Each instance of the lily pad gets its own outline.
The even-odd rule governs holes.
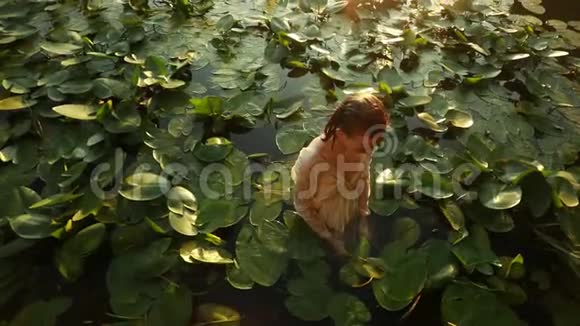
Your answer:
[[[67,43],[51,42],[45,41],[39,46],[44,50],[51,54],[60,55],[72,55],[81,50],[83,46],[71,43]]]
[[[223,248],[218,247],[205,241],[193,240],[192,241],[188,241],[182,244],[180,250],[180,255],[184,261],[192,263],[194,260],[207,263],[218,264],[232,264],[233,260],[232,256],[228,251]]]
[[[196,317],[197,323],[193,324],[195,326],[212,325],[214,324],[232,326],[236,326],[240,325],[241,321],[241,317],[239,313],[235,310],[227,306],[217,304],[207,303],[201,305],[197,308]]]
[[[383,278],[372,282],[373,292],[378,303],[385,309],[391,311],[397,311],[402,309],[409,304],[410,304],[414,297],[420,293],[424,287],[427,275],[427,263],[426,256],[420,252],[411,252],[398,258],[390,258],[389,264],[392,268],[386,270]]]
[[[198,146],[196,146],[194,153],[196,157],[202,161],[207,162],[215,162],[220,161],[226,158],[230,153],[233,149],[233,145],[228,139],[220,137],[213,137],[208,139],[205,143]]]
[[[454,109],[447,111],[447,112],[445,116],[447,120],[448,121],[454,126],[460,128],[470,128],[473,124],[474,122],[472,117],[470,113],[463,111],[462,111]]]
[[[283,128],[278,131],[276,135],[276,143],[281,152],[286,155],[292,154],[297,152],[303,148],[306,142],[310,137],[306,130],[287,128]]]
[[[241,269],[255,282],[263,286],[272,286],[279,278],[286,267],[288,261],[286,255],[277,253],[261,243],[254,228],[250,225],[246,224],[241,230],[236,241],[236,256]]]
[[[96,119],[97,108],[91,105],[75,104],[67,104],[53,107],[53,111],[54,111],[62,115],[73,119],[82,120],[92,120]]]
[[[433,99],[429,96],[410,96],[400,100],[399,102],[402,106],[412,108],[410,107],[415,107],[430,104],[432,100]]]
[[[35,214],[25,214],[10,218],[9,222],[12,229],[19,237],[26,239],[41,239],[50,237],[53,232],[57,230],[58,225],[53,223],[51,217],[41,214],[33,213]]]
[[[449,324],[471,326],[491,323],[495,325],[507,326],[510,325],[517,325],[524,326],[526,324],[520,320],[518,316],[491,291],[476,285],[468,284],[453,284],[448,287],[443,294],[442,303],[442,314],[444,322]]]
[[[481,185],[479,192],[479,199],[483,205],[489,208],[498,210],[509,209],[519,204],[522,198],[522,189],[517,185],[506,185],[490,179]]]
[[[148,172],[138,172],[127,177],[118,193],[129,200],[142,201],[146,201],[155,199],[160,197],[170,189],[170,182],[163,176]]]
[[[1,100],[0,101],[0,111],[11,110],[18,110],[28,108],[36,104],[38,102],[35,100],[29,100],[24,97],[24,96],[19,95],[17,96],[13,96],[5,98]]]

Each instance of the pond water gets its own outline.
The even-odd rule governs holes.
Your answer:
[[[57,245],[55,240],[34,253],[36,264],[34,274],[43,276],[30,281],[34,293],[28,293],[0,308],[0,321],[9,317],[24,303],[41,293],[48,297],[57,294],[74,298],[72,306],[59,320],[58,325],[108,325],[123,319],[110,314],[109,299],[106,283],[107,270],[112,253],[106,249],[87,259],[84,276],[76,283],[65,283],[53,266],[53,246]],[[189,275],[186,279],[192,283],[199,284],[199,279],[208,279],[207,286],[197,292],[193,289],[193,304],[213,302],[229,306],[240,313],[242,326],[256,326],[335,325],[329,318],[315,322],[307,322],[299,319],[289,313],[284,304],[289,292],[285,286],[262,287],[256,284],[251,291],[235,290],[223,277],[222,269],[201,266],[196,275]],[[372,315],[371,325],[440,325],[440,305],[442,290],[436,290],[423,295],[409,316],[405,315],[406,310],[398,312],[386,312],[375,300],[372,292],[367,289],[352,289],[341,284],[338,279],[331,279],[331,283],[337,288],[355,294],[365,303]],[[247,154],[266,153],[270,162],[291,160],[296,156],[283,155],[276,141],[277,133],[289,122],[267,117],[258,120],[252,128],[221,128],[217,133],[230,139],[236,148]],[[428,203],[418,209],[400,209],[388,218],[373,213],[372,220],[377,231],[373,236],[372,249],[377,252],[392,240],[391,234],[383,230],[390,230],[395,219],[408,216],[417,221],[420,226],[422,240],[436,238],[445,239],[450,227],[443,223],[438,207]],[[307,96],[302,104],[305,109],[305,120],[316,126],[320,126],[320,115],[309,115],[309,108],[326,104],[326,94],[308,86],[319,81],[312,73],[295,78],[286,76],[292,70],[285,68],[279,73],[282,86],[276,92],[276,100],[271,103],[272,116]],[[169,52],[176,54],[176,49],[190,50],[209,46],[212,35],[200,35],[195,30],[196,24],[201,24],[201,20],[195,19],[170,25],[158,22],[168,17],[162,16],[152,18],[149,28],[175,31],[152,37],[153,43],[143,53],[164,55]],[[274,13],[279,5],[287,1],[266,0],[262,1],[241,0],[237,1],[217,1],[211,14],[217,15],[232,11],[238,16]],[[543,20],[556,19],[565,21],[580,20],[580,1],[558,0],[544,0],[546,13],[538,17]],[[235,93],[230,89],[209,86],[210,82],[216,80],[215,67],[210,64],[191,71],[196,86],[189,86],[189,90],[198,87],[200,96],[228,96]],[[550,316],[544,311],[537,308],[539,300],[531,298],[529,302],[515,310],[532,325],[544,326],[551,324]],[[527,256],[527,252],[536,253],[535,248],[500,246],[506,236],[502,234],[493,234],[494,249],[499,255],[520,252]],[[263,46],[253,46],[251,42],[243,42],[236,50],[245,57],[262,57]],[[414,134],[434,133],[414,117],[403,121]],[[461,150],[461,144],[453,138],[437,140],[443,149]],[[176,95],[160,101],[160,107],[169,106],[168,102],[186,102],[188,98],[183,99]],[[164,129],[177,114],[168,111],[160,120],[160,124]],[[344,261],[330,257],[328,261],[332,268],[338,269]],[[340,35],[326,41],[339,48],[344,36]],[[251,62],[240,62],[237,57],[232,59],[231,66],[251,65]],[[516,2],[513,13],[527,14],[524,8]],[[526,238],[520,242],[530,243],[535,240]],[[543,259],[532,255],[530,261]],[[350,24],[349,20],[344,17],[344,24]],[[333,28],[347,28],[339,24]],[[155,46],[155,37],[160,39]],[[255,42],[265,42],[262,38]],[[173,48],[168,48],[169,42]]]

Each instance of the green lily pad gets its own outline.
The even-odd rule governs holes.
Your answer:
[[[443,132],[447,131],[447,126],[440,124],[446,119],[435,119],[432,115],[427,112],[421,112],[417,114],[418,119],[424,123],[426,125],[432,130],[436,132]]]
[[[462,111],[454,109],[447,111],[445,118],[454,126],[460,128],[470,128],[473,124],[474,122],[472,117],[470,113],[463,111]]]
[[[235,200],[215,199],[204,199],[200,204],[199,211],[196,223],[204,232],[212,232],[218,228],[230,226],[236,223],[246,215],[247,209],[239,206],[239,202]]]
[[[439,206],[442,212],[450,224],[453,229],[457,231],[465,229],[465,218],[463,213],[461,209],[454,201],[450,200],[444,200],[439,203]]]
[[[181,186],[177,186],[172,188],[167,195],[167,205],[169,210],[174,213],[182,215],[184,214],[184,210],[188,209],[193,211],[197,210],[197,201],[194,195],[187,189]]]
[[[372,199],[369,203],[369,207],[371,211],[382,216],[389,216],[395,213],[399,207],[399,202],[396,200],[380,200]]]
[[[35,100],[29,100],[24,97],[24,96],[19,95],[17,96],[13,96],[5,98],[1,100],[0,101],[0,111],[11,110],[18,110],[28,108],[36,104],[38,102]]]
[[[101,246],[105,239],[106,233],[106,226],[102,223],[97,223],[84,228],[75,235],[64,243],[62,247],[56,254],[56,262],[58,269],[62,276],[69,280],[74,281],[80,277],[83,271],[83,262],[85,258],[93,253]]]
[[[208,139],[205,143],[198,146],[196,146],[194,153],[196,157],[202,161],[207,162],[214,162],[221,161],[229,155],[233,149],[233,145],[228,139],[221,137],[213,137]]]
[[[241,322],[241,317],[239,313],[235,310],[227,306],[217,304],[207,303],[201,305],[197,308],[196,317],[197,323],[193,324],[193,326],[213,325],[215,324],[220,325],[235,326],[239,326]]]
[[[277,132],[276,137],[276,143],[279,149],[283,154],[287,155],[292,154],[297,152],[304,147],[305,143],[310,137],[306,130],[287,128],[282,128]]]
[[[522,326],[526,325],[508,306],[498,299],[494,293],[479,286],[468,284],[453,284],[448,287],[443,294],[441,309],[444,322],[448,324],[471,326],[486,324],[491,324],[504,326],[513,325],[518,325]]]
[[[41,239],[50,237],[53,232],[57,230],[58,225],[53,223],[51,217],[41,214],[34,213],[32,214],[25,214],[9,218],[9,222],[12,229],[19,237],[26,239]]]
[[[179,214],[172,212],[170,212],[168,217],[169,223],[172,229],[173,229],[181,234],[189,236],[194,236],[198,234],[198,229],[196,225],[197,221],[197,213],[186,208],[183,212],[183,214]]]
[[[185,325],[190,322],[192,314],[192,295],[185,287],[172,285],[165,289],[164,293],[160,297],[152,306],[147,317],[147,324],[153,326],[161,326],[169,324],[174,325]]]
[[[57,318],[68,310],[72,304],[72,299],[65,297],[56,297],[46,301],[42,300],[33,302],[25,306],[19,310],[10,322],[9,325],[40,325],[53,326],[58,325]]]
[[[66,105],[61,105],[53,107],[53,111],[58,113],[69,118],[80,120],[92,120],[96,119],[97,108],[91,105],[75,104],[64,104]]]
[[[240,268],[255,282],[263,286],[272,286],[279,278],[285,269],[288,261],[286,254],[277,253],[266,246],[259,240],[257,233],[251,225],[246,224],[241,230],[236,241],[236,255]]]
[[[375,298],[381,307],[390,311],[397,311],[402,309],[409,304],[422,290],[425,284],[427,275],[427,262],[425,253],[414,251],[397,258],[390,258],[390,263],[388,263],[392,268],[386,270],[383,278],[373,281],[372,285]]]
[[[56,194],[43,199],[30,205],[29,209],[34,209],[53,206],[66,203],[71,201],[83,195],[82,193],[77,194],[71,193],[62,193],[60,194]]]
[[[139,201],[146,201],[155,199],[162,196],[167,191],[170,189],[170,182],[165,177],[149,172],[138,172],[127,177],[118,193],[122,196],[130,200]]]
[[[400,100],[399,102],[402,106],[410,108],[415,107],[426,105],[430,103],[431,103],[432,99],[430,96],[410,96]]]
[[[519,204],[522,198],[522,189],[517,185],[506,185],[490,179],[481,185],[479,192],[479,198],[482,204],[487,207],[493,209],[500,210],[512,208]]]
[[[243,271],[235,264],[228,264],[226,268],[226,279],[230,285],[237,289],[242,290],[248,290],[253,288],[254,283],[248,275]]]
[[[412,247],[418,240],[420,236],[420,225],[413,219],[409,217],[404,217],[396,220],[392,227],[392,233],[394,240],[408,247]]]
[[[415,192],[417,191],[429,197],[436,199],[443,199],[452,197],[454,193],[453,188],[451,182],[447,177],[440,175],[426,172],[421,175],[420,178],[415,178],[417,179],[412,181],[415,183],[411,185],[408,190],[410,192]]]
[[[577,192],[574,186],[574,184],[567,179],[561,178],[556,178],[555,183],[554,181],[553,186],[558,197],[563,204],[568,207],[577,207],[580,203]]]
[[[436,239],[430,239],[420,250],[426,252],[428,264],[428,274],[425,288],[434,289],[441,288],[457,277],[459,273],[459,268],[457,265],[457,261],[451,250],[451,244],[447,241]]]
[[[504,55],[504,60],[509,61],[516,61],[525,59],[530,57],[530,54],[528,53],[515,53],[513,54],[509,54],[505,56]]]
[[[191,263],[195,260],[206,263],[219,264],[232,264],[233,260],[232,255],[226,250],[211,244],[205,241],[192,240],[183,243],[180,248],[180,255],[184,261]]]
[[[267,200],[261,195],[257,195],[255,200],[250,211],[249,219],[252,224],[256,226],[261,225],[262,222],[267,221],[273,221],[279,216],[282,211],[282,202],[279,201],[272,203]]]
[[[226,32],[230,30],[234,25],[235,24],[235,20],[233,16],[230,14],[229,14],[222,16],[216,23],[216,28],[221,32]]]
[[[328,314],[334,321],[336,326],[345,326],[358,325],[358,324],[370,322],[371,318],[371,313],[363,302],[355,296],[345,293],[339,293],[332,296],[328,306]]]
[[[83,46],[75,44],[69,43],[50,42],[46,41],[41,43],[40,47],[44,50],[51,54],[60,55],[72,55],[81,50]]]
[[[483,264],[488,264],[499,265],[500,263],[499,259],[496,254],[492,251],[487,232],[484,228],[478,225],[474,225],[470,230],[471,231],[469,236],[453,246],[451,250],[468,271],[472,271],[477,267]]]

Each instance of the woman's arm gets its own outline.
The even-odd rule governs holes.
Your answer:
[[[370,174],[368,166],[362,178],[363,182],[364,180],[364,185],[363,190],[359,198],[359,212],[361,216],[362,217],[366,216],[370,214],[369,208],[370,188]]]

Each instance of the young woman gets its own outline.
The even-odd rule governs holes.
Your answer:
[[[350,96],[340,103],[326,125],[323,134],[314,139],[307,147],[302,149],[296,162],[292,169],[292,178],[295,184],[294,193],[294,204],[296,210],[314,231],[322,238],[328,241],[339,254],[347,254],[344,244],[345,229],[348,224],[360,217],[359,229],[362,236],[368,236],[368,222],[366,217],[369,213],[368,204],[370,193],[369,169],[373,148],[382,141],[383,135],[389,120],[382,101],[374,95],[365,93]]]

